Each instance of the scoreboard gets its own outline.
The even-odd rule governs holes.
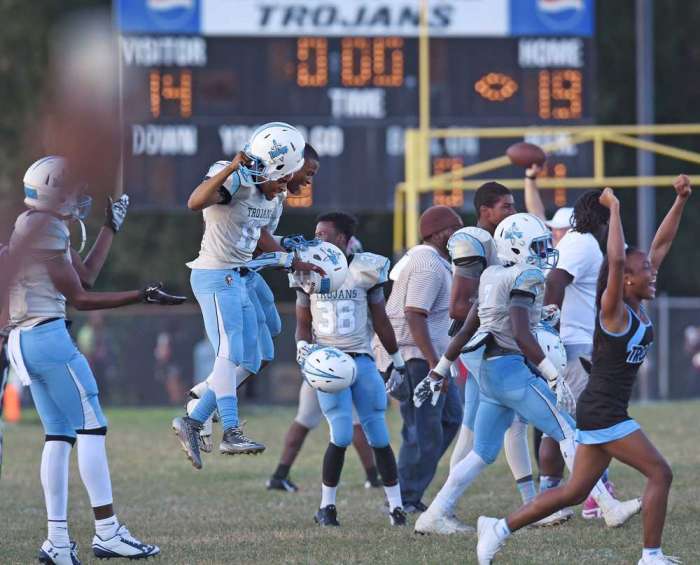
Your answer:
[[[299,127],[321,156],[321,169],[312,186],[288,202],[290,206],[361,211],[392,209],[395,185],[403,180],[404,131],[418,124],[418,49],[416,0],[317,2],[231,0],[122,0],[115,11],[120,34],[124,175],[124,186],[139,207],[180,208],[213,161],[234,156],[256,126],[267,121],[286,121]],[[430,85],[431,127],[470,127],[587,124],[594,115],[594,48],[592,36],[592,0],[519,0],[512,6],[505,0],[433,0],[431,4]],[[510,140],[458,138],[435,142],[431,148],[434,172],[443,172],[502,154]],[[592,156],[585,146],[568,146],[550,160],[550,174],[561,177],[589,172]],[[518,20],[523,28],[495,29],[499,4],[511,19],[529,4],[533,11]],[[462,192],[436,193],[436,201],[457,207],[464,205]],[[319,21],[320,8],[336,6],[336,19]],[[381,30],[370,27],[381,14]],[[394,10],[381,13],[381,5]],[[541,143],[552,139],[531,139]]]

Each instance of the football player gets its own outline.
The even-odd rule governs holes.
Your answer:
[[[273,294],[263,277],[257,271],[249,271],[244,278],[247,292],[255,310],[257,325],[257,347],[251,343],[246,346],[247,356],[236,370],[236,389],[240,388],[250,376],[259,372],[274,358],[274,345],[273,340],[281,331],[281,320],[275,305]],[[287,188],[278,195],[275,210],[268,224],[261,229],[261,235],[255,255],[260,255],[260,246],[279,251],[292,251],[294,243],[299,243],[299,237],[284,237],[274,236],[280,220],[288,193],[294,195],[299,194],[301,188],[311,183],[320,166],[318,152],[308,143],[304,146],[303,165],[291,178],[287,184]],[[210,378],[192,387],[189,393],[191,399],[186,407],[189,416],[208,389]],[[212,416],[204,424],[200,434],[201,439],[200,448],[207,452],[212,451]],[[255,333],[247,330],[243,333],[255,339]]]
[[[296,326],[297,359],[302,368],[307,355],[317,346],[334,346],[353,357],[357,366],[357,379],[351,387],[334,394],[317,391],[318,401],[330,427],[330,440],[324,457],[322,469],[322,494],[320,507],[314,518],[316,523],[322,526],[339,526],[336,507],[336,491],[342,471],[346,449],[353,439],[352,409],[354,405],[367,439],[373,450],[388,502],[391,525],[406,525],[406,516],[403,510],[396,461],[390,442],[385,417],[387,402],[387,392],[402,384],[405,364],[399,352],[394,332],[385,311],[385,300],[383,286],[387,281],[390,260],[381,256],[365,252],[348,256],[348,273],[344,282],[337,291],[326,294],[306,294],[301,288],[299,277],[293,277],[293,285],[297,287]],[[338,212],[319,216],[315,233],[317,239],[332,243],[344,251],[354,233],[356,220],[346,214]],[[392,358],[395,368],[385,386],[371,354],[370,342],[375,331]]]
[[[209,170],[205,178],[189,196],[188,207],[194,211],[203,210],[205,226],[199,257],[187,264],[192,269],[191,284],[201,309],[207,335],[216,353],[216,359],[208,381],[208,388],[189,416],[174,418],[172,425],[185,452],[195,468],[201,469],[200,432],[204,424],[217,408],[224,431],[219,451],[224,454],[259,453],[265,449],[264,445],[245,436],[239,425],[236,391],[237,374],[256,372],[259,368],[260,354],[257,341],[258,331],[257,314],[244,280],[250,271],[246,266],[258,246],[262,231],[270,222],[279,206],[279,195],[284,192],[293,174],[302,168],[305,142],[300,132],[284,122],[271,122],[256,129],[245,149],[237,154],[232,161],[217,161]],[[304,264],[291,253],[280,252],[277,245],[267,246],[263,243],[263,251],[270,251],[269,261],[282,268],[317,271],[318,267]]]
[[[643,305],[643,301],[655,298],[657,273],[675,238],[685,205],[692,192],[688,176],[680,175],[674,182],[676,200],[658,229],[648,253],[625,245],[619,203],[611,188],[606,188],[599,197],[600,204],[611,211],[607,240],[607,256],[601,268],[597,284],[595,330],[592,368],[589,380],[578,402],[576,439],[579,445],[576,452],[575,465],[569,480],[565,485],[542,492],[535,500],[500,520],[481,516],[478,521],[479,539],[476,551],[480,565],[490,564],[495,555],[511,533],[563,507],[583,502],[593,486],[614,458],[640,471],[647,479],[643,503],[643,550],[638,565],[672,565],[680,562],[677,558],[664,555],[661,543],[672,476],[671,467],[636,422],[628,416],[628,404],[637,373],[653,341],[653,327]]]
[[[89,496],[95,519],[95,533],[92,544],[94,554],[100,558],[123,557],[133,559],[145,558],[160,553],[157,546],[140,542],[119,521],[114,512],[111,482],[105,447],[107,424],[99,402],[97,384],[86,359],[78,350],[68,331],[69,323],[66,319],[66,302],[79,310],[107,309],[136,303],[181,304],[186,298],[167,294],[159,284],[148,285],[144,289],[119,292],[89,292],[103,266],[114,238],[124,222],[129,202],[126,194],[107,204],[105,224],[84,260],[70,245],[69,223],[77,221],[86,217],[90,199],[82,193],[83,187],[72,179],[66,159],[49,155],[31,165],[24,176],[25,205],[29,208],[17,218],[10,242],[10,249],[30,232],[34,235],[30,248],[25,250],[19,274],[10,287],[9,313],[12,329],[8,338],[8,351],[11,364],[24,383],[28,384],[45,432],[45,439],[40,473],[47,511],[48,535],[39,552],[40,563],[67,565],[79,563],[76,544],[70,540],[67,523],[68,481],[70,452],[76,441],[80,474]]]
[[[502,220],[516,212],[512,193],[507,187],[495,182],[487,182],[476,191],[474,197],[474,206],[477,216],[477,226],[462,228],[453,235],[448,244],[448,248],[454,267],[453,283],[450,304],[450,316],[454,321],[449,333],[453,336],[463,323],[477,294],[480,274],[489,266],[500,264],[493,236],[495,229]],[[516,416],[504,437],[505,454],[524,503],[535,497],[535,491],[527,435],[527,422]],[[465,386],[465,402],[462,426],[449,463],[452,469],[472,449],[474,424],[480,397],[478,379],[483,347],[473,352],[464,354],[460,358],[470,371]],[[533,183],[530,177],[537,173],[536,169],[527,171],[528,179],[526,204],[537,209],[538,198],[532,196]],[[436,524],[430,528],[441,526]]]
[[[485,346],[480,371],[481,398],[475,420],[474,448],[450,472],[448,479],[428,509],[416,522],[417,531],[421,530],[423,522],[439,521],[442,516],[450,516],[458,499],[484,468],[495,460],[501,448],[505,431],[511,424],[516,413],[559,442],[569,466],[574,462],[573,420],[565,413],[557,409],[557,398],[543,379],[532,371],[531,365],[555,387],[560,376],[556,367],[544,354],[532,332],[541,317],[544,289],[544,269],[556,266],[557,253],[552,247],[551,234],[543,222],[533,215],[520,213],[508,217],[499,224],[494,235],[501,264],[488,267],[480,277],[478,297],[463,327],[455,336],[435,369],[416,388],[413,401],[418,403],[440,394],[443,379],[448,377],[451,364],[465,344],[474,336],[467,349]],[[609,527],[620,525],[641,509],[638,498],[622,503],[615,500],[600,481],[593,490]]]

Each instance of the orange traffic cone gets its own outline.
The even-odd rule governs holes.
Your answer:
[[[12,384],[7,384],[3,398],[3,418],[6,422],[11,423],[19,422],[21,415],[21,398],[18,389]]]

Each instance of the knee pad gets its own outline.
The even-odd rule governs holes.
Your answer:
[[[492,464],[497,458],[502,446],[502,441],[494,442],[493,443],[482,441],[475,441],[473,451],[487,464]]]
[[[310,430],[315,429],[320,424],[323,414],[319,404],[316,392],[305,380],[300,389],[299,396],[298,411],[294,420],[301,425]]]
[[[384,411],[378,411],[368,417],[362,419],[362,426],[370,446],[374,448],[387,446],[390,442],[388,428],[385,419],[385,415]]]

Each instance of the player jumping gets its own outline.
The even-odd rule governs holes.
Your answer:
[[[478,523],[479,542],[477,548],[479,564],[489,564],[508,536],[513,532],[563,507],[582,503],[614,458],[640,471],[647,479],[643,500],[643,550],[639,565],[668,565],[681,562],[676,558],[665,556],[660,548],[672,475],[671,467],[628,413],[628,405],[637,373],[653,340],[653,327],[642,303],[655,297],[657,272],[676,235],[684,207],[692,191],[688,177],[680,175],[673,184],[678,196],[656,233],[649,253],[625,245],[619,202],[610,188],[605,188],[599,202],[611,211],[607,243],[607,255],[600,272],[597,288],[597,310],[591,375],[577,405],[577,448],[574,467],[568,482],[563,486],[543,492],[529,504],[501,519],[480,517]]]
[[[49,156],[36,161],[24,175],[25,205],[30,209],[19,215],[9,246],[34,232],[31,248],[25,251],[20,272],[10,289],[9,308],[10,322],[13,327],[8,339],[10,361],[24,383],[29,385],[34,402],[46,434],[40,473],[48,517],[48,535],[39,552],[39,563],[73,565],[80,563],[76,545],[69,537],[67,522],[69,463],[71,449],[77,440],[78,466],[95,516],[95,535],[91,546],[97,558],[125,557],[131,559],[147,558],[161,552],[157,546],[140,542],[118,521],[113,508],[112,488],[105,446],[107,423],[100,406],[96,381],[85,357],[78,351],[68,331],[66,302],[81,311],[114,308],[134,303],[181,304],[186,298],[169,295],[157,283],[144,289],[121,292],[92,292],[85,290],[93,285],[106,260],[113,238],[124,222],[129,200],[125,195],[107,205],[105,224],[84,261],[70,245],[69,224],[85,217],[90,202],[79,184],[72,181],[67,163],[62,157]]]
[[[266,446],[245,436],[239,425],[236,391],[237,373],[258,371],[259,365],[245,368],[244,361],[260,358],[257,340],[257,315],[244,280],[249,271],[245,265],[251,259],[260,239],[262,229],[269,224],[279,204],[279,196],[285,189],[293,174],[302,168],[305,142],[301,133],[290,125],[280,122],[272,122],[259,127],[253,134],[245,150],[238,153],[232,161],[219,161],[211,167],[204,180],[190,195],[187,206],[192,210],[204,212],[205,229],[198,258],[187,264],[192,269],[191,285],[201,308],[207,335],[216,353],[207,391],[189,416],[175,418],[172,425],[185,452],[195,468],[202,468],[199,434],[204,424],[217,407],[224,431],[219,451],[224,454],[261,453]],[[278,267],[314,270],[318,267],[303,264],[290,253],[277,252],[274,258]],[[277,251],[277,247],[262,251]]]
[[[357,379],[351,387],[334,394],[317,391],[318,401],[330,427],[330,441],[324,457],[322,471],[322,497],[320,507],[313,518],[321,526],[337,526],[336,493],[344,462],[345,452],[353,437],[352,412],[353,404],[369,443],[372,447],[389,505],[391,525],[406,525],[406,516],[403,510],[395,456],[391,446],[385,415],[387,404],[387,390],[400,385],[406,366],[399,352],[393,329],[386,314],[383,286],[388,280],[389,259],[367,252],[348,256],[348,275],[339,290],[328,294],[307,294],[297,288],[296,329],[298,361],[301,366],[314,346],[333,346],[352,356],[357,366]],[[318,239],[331,243],[344,250],[354,233],[356,221],[345,213],[333,213],[319,216],[315,234]],[[372,357],[370,342],[375,331],[392,358],[395,370],[385,385]]]

